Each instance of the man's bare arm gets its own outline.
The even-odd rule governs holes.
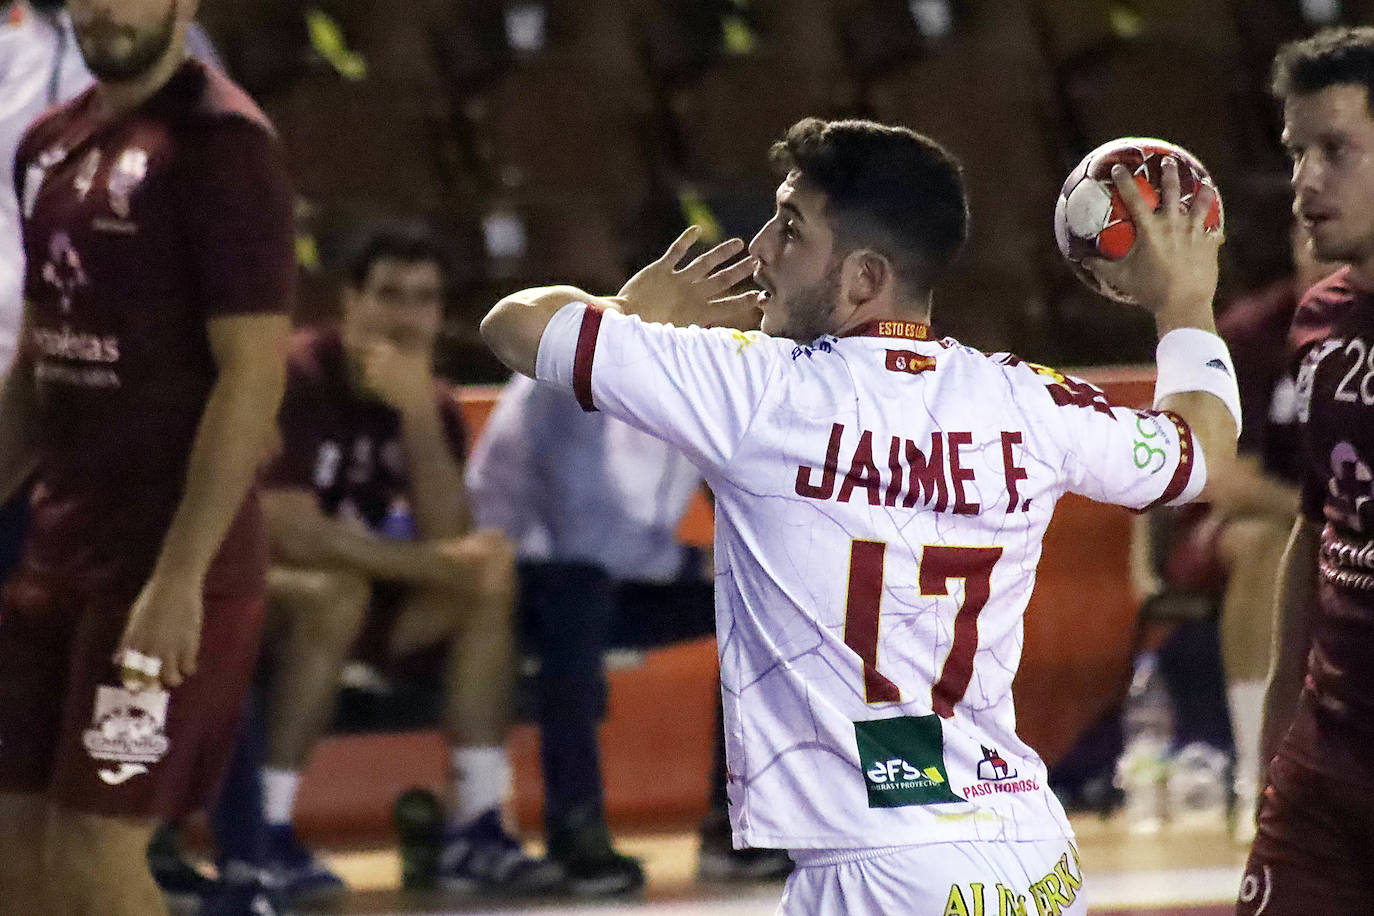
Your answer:
[[[36,395],[31,364],[22,347],[0,388],[0,503],[7,502],[34,470],[37,459],[35,420]]]
[[[534,377],[539,344],[548,322],[559,309],[572,302],[584,302],[605,309],[637,315],[647,321],[679,325],[731,323],[746,316],[753,323],[757,305],[757,292],[719,298],[730,288],[751,275],[755,261],[748,256],[724,267],[719,266],[743,250],[743,243],[736,238],[720,243],[684,266],[678,267],[700,235],[698,226],[686,229],[663,255],[636,273],[615,297],[595,297],[569,285],[527,289],[503,298],[481,323],[482,336],[495,355],[510,369]]]
[[[1239,456],[1225,476],[1209,474],[1209,497],[1215,509],[1227,518],[1260,517],[1283,523],[1292,519],[1299,510],[1299,495],[1297,486],[1264,471],[1257,457],[1248,454]]]
[[[1218,251],[1223,240],[1221,234],[1206,229],[1205,221],[1216,195],[1211,187],[1200,189],[1186,209],[1182,204],[1177,162],[1166,158],[1161,183],[1161,203],[1157,210],[1145,201],[1129,171],[1122,165],[1113,166],[1112,179],[1136,226],[1138,235],[1127,256],[1117,262],[1091,258],[1087,265],[1090,270],[1116,288],[1129,291],[1139,303],[1154,315],[1158,337],[1162,341],[1173,332],[1188,329],[1210,335],[1225,354],[1217,334],[1212,306],[1218,279]],[[1198,499],[1207,500],[1212,477],[1226,474],[1235,458],[1239,421],[1221,397],[1206,390],[1182,390],[1158,399],[1157,407],[1177,413],[1187,423],[1207,465],[1209,480]],[[1234,391],[1234,376],[1229,381]]]
[[[429,397],[425,404],[401,411],[402,444],[405,450],[410,481],[411,507],[420,536],[428,540],[455,537],[468,532],[472,523],[463,468],[453,451],[434,397]]]
[[[162,682],[172,688],[195,672],[201,625],[204,579],[275,435],[274,421],[285,387],[285,355],[291,322],[281,314],[253,314],[212,318],[206,329],[218,374],[207,401],[190,452],[183,493],[150,576],[133,605],[120,647],[162,662]]]
[[[1291,723],[1304,682],[1311,637],[1311,610],[1316,597],[1317,555],[1319,540],[1319,528],[1300,516],[1295,523],[1279,570],[1275,597],[1273,641],[1261,730],[1261,765],[1268,767]]]
[[[331,567],[348,569],[371,579],[406,583],[419,586],[451,586],[462,574],[432,542],[410,542],[387,539],[329,517],[319,510],[314,493],[301,489],[274,489],[263,493],[262,502],[275,557],[288,564],[306,567]]]

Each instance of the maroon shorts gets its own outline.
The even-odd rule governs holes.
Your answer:
[[[206,597],[197,673],[172,691],[124,691],[112,658],[127,620],[128,606],[87,597],[38,597],[10,587],[0,614],[0,791],[43,794],[64,807],[98,815],[173,820],[205,806],[214,795],[233,752],[257,653],[264,608],[262,597]]]
[[[1333,779],[1281,755],[1271,764],[1269,781],[1258,822],[1258,833],[1245,868],[1236,910],[1237,916],[1369,916],[1374,895],[1374,873],[1370,868],[1370,841],[1374,839],[1374,787]]]

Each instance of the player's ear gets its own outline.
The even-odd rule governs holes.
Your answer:
[[[847,254],[842,270],[843,286],[847,296],[854,304],[861,304],[881,295],[895,281],[891,263],[886,257],[870,249],[857,249]]]

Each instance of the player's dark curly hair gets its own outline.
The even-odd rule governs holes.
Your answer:
[[[913,294],[928,290],[950,266],[966,240],[969,229],[969,211],[960,162],[938,143],[907,128],[862,120],[825,121],[809,117],[794,124],[770,151],[771,162],[783,174],[798,169],[807,182],[826,194],[826,214],[837,237],[838,252],[869,247],[890,260],[899,281]]]
[[[1280,100],[1296,95],[1315,93],[1335,85],[1360,85],[1366,88],[1370,111],[1374,113],[1374,27],[1335,27],[1323,30],[1310,37],[1283,45],[1276,54],[1272,71],[1271,92]]]
[[[447,254],[428,229],[418,223],[386,221],[368,224],[357,234],[345,264],[345,278],[353,289],[360,290],[365,286],[372,267],[379,261],[392,260],[407,264],[433,263],[438,266],[441,277],[449,277]]]

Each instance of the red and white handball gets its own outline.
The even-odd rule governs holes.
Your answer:
[[[1091,256],[1115,261],[1127,255],[1137,235],[1130,213],[1110,177],[1111,166],[1120,163],[1129,169],[1145,201],[1155,208],[1160,206],[1163,160],[1170,155],[1178,161],[1181,203],[1186,208],[1203,185],[1216,188],[1207,170],[1195,156],[1177,145],[1154,138],[1117,138],[1093,150],[1072,170],[1062,186],[1055,208],[1055,236],[1059,249],[1081,280],[1090,288],[1120,302],[1134,302],[1130,296],[1097,279],[1081,262]],[[1204,224],[1209,231],[1219,231],[1224,223],[1220,195],[1216,196]]]

